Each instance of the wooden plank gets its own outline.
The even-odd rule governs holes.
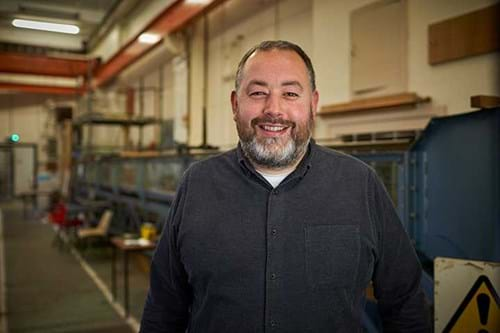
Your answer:
[[[497,96],[475,95],[477,96],[471,96],[471,107],[476,108],[493,108],[500,107],[500,97],[498,96]]]
[[[431,99],[428,97],[423,98],[414,93],[400,93],[386,96],[361,99],[346,103],[326,105],[322,107],[318,113],[319,116],[323,116],[341,113],[375,110],[398,107],[415,105],[419,103],[429,102]]]
[[[428,50],[429,64],[434,65],[457,59],[483,54],[500,50],[500,2],[491,6],[463,15],[449,19],[430,25],[428,31]]]
[[[149,151],[151,150],[143,151],[138,151],[126,150],[128,151],[124,151],[120,152],[120,157],[129,158],[148,157],[157,157],[162,156],[162,153],[158,151]]]

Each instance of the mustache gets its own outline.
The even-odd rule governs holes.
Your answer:
[[[258,117],[251,120],[251,126],[253,127],[257,126],[261,124],[278,124],[283,125],[287,127],[295,128],[296,127],[296,123],[292,121],[288,120],[285,120],[280,118],[268,116],[260,116],[262,117]]]

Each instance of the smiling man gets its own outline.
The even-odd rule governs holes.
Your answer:
[[[412,246],[383,186],[372,169],[356,159],[315,144],[311,137],[319,96],[315,86],[315,75],[310,59],[299,46],[285,41],[266,41],[249,50],[243,57],[238,67],[231,103],[240,141],[236,149],[192,165],[185,173],[153,259],[151,271],[151,284],[141,323],[141,332],[315,332],[360,332],[367,285],[372,281],[385,332],[428,332],[430,328],[429,312],[420,286],[421,269]]]

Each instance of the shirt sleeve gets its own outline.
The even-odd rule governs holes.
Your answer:
[[[176,245],[178,226],[182,219],[182,213],[187,190],[187,174],[186,172],[178,189],[168,217],[163,229],[161,237],[154,254],[151,266],[150,281],[150,286],[144,308],[141,324],[140,333],[153,333],[166,332],[170,333],[185,332],[189,321],[189,310],[192,299],[192,295],[191,290],[187,281],[187,275],[180,260]]]
[[[368,179],[368,197],[371,217],[377,231],[378,254],[373,277],[374,292],[378,302],[378,309],[382,319],[384,332],[431,332],[430,310],[420,285],[422,269],[412,244],[398,216],[391,200],[383,185],[374,172],[370,171]]]

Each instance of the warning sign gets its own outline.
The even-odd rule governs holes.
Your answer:
[[[500,302],[499,297],[488,277],[481,275],[476,281],[443,331],[443,333],[460,332],[500,332]]]
[[[499,297],[500,287],[500,262],[488,262],[450,258],[438,257],[434,259],[434,332],[449,332],[500,333],[500,301]]]

